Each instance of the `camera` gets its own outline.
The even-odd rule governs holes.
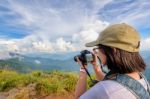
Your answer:
[[[87,63],[92,62],[94,59],[93,55],[94,57],[93,53],[87,50],[84,50],[80,52],[80,55],[76,55],[74,58],[74,61],[77,62],[77,58],[79,58],[79,60],[83,63],[81,64],[87,65]]]

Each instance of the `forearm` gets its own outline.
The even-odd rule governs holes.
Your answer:
[[[96,63],[95,65],[93,65],[94,70],[96,75],[96,79],[99,80],[99,81],[104,79],[105,75],[102,71],[100,67],[100,65],[99,67]]]
[[[87,76],[86,72],[80,72],[79,76],[79,80],[78,80],[75,92],[75,98],[78,99],[82,94],[86,92],[87,86]]]

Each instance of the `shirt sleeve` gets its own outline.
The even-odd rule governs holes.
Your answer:
[[[80,97],[79,99],[109,99],[109,97],[103,85],[103,83],[102,85],[100,81],[99,83],[94,86],[86,92],[81,96]]]

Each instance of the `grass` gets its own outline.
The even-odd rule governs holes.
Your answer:
[[[31,83],[35,83],[33,82],[37,81],[35,77],[29,74],[20,74],[14,71],[2,70],[0,72],[0,91],[7,91],[13,88],[18,87],[23,87]]]
[[[78,74],[76,73],[69,72],[53,71],[49,72],[35,71],[28,73],[25,74],[16,72],[17,71],[7,70],[0,70],[0,92],[8,91],[13,88],[19,88],[24,87],[30,84],[36,84],[35,88],[37,93],[38,94],[42,95],[55,94],[65,94],[74,92],[75,88],[78,78]],[[90,83],[89,79],[88,82]]]

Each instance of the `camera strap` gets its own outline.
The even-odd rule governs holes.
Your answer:
[[[87,68],[85,68],[84,64],[83,66],[84,68],[91,81],[93,81],[93,80]]]
[[[90,87],[94,86],[97,82],[100,82],[97,80],[93,80],[87,68],[85,68],[84,64],[83,67],[85,70],[90,79],[92,83],[90,86]]]

